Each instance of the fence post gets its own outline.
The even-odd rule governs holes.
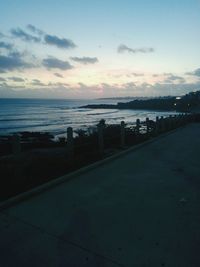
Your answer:
[[[104,121],[101,120],[98,125],[98,137],[99,151],[101,155],[104,153],[104,139],[103,135]]]
[[[184,124],[187,124],[187,116],[185,112],[183,116],[184,116]]]
[[[140,132],[140,119],[137,119],[136,122],[136,135],[139,136]]]
[[[185,120],[188,125],[189,120],[188,119],[188,114],[186,112],[185,116]]]
[[[173,124],[172,120],[173,120],[172,115],[171,114],[169,117],[169,129],[170,131],[173,127],[172,123]]]
[[[167,117],[165,117],[164,121],[165,127],[165,131],[168,131],[169,129],[169,118]]]
[[[173,116],[172,117],[172,121],[173,129],[177,128],[176,127],[176,117],[174,117],[177,115],[175,115]]]
[[[120,136],[121,140],[120,139],[121,143],[121,147],[123,148],[125,145],[125,122],[123,121],[121,121],[121,125],[120,130],[121,128],[120,132]]]
[[[179,126],[182,126],[182,114],[180,114],[179,117]]]
[[[181,125],[184,125],[184,114],[182,112],[181,117]]]
[[[159,118],[160,117],[156,116],[156,122],[155,129],[155,133],[156,135],[159,134],[160,126]]]
[[[12,137],[12,150],[14,155],[19,155],[21,153],[21,149],[20,136],[18,134],[14,134]]]
[[[73,131],[72,127],[68,127],[67,130],[67,156],[70,161],[72,161],[74,157],[74,144],[73,135]]]
[[[193,122],[193,117],[191,113],[189,116],[189,121],[190,123]]]
[[[149,118],[147,116],[146,121],[146,132],[148,136],[150,132]]]
[[[160,120],[161,122],[161,132],[164,132],[165,130],[165,124],[163,116],[162,115]]]
[[[177,115],[174,115],[174,128],[177,128]]]

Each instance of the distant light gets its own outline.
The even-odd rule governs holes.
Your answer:
[[[176,97],[177,100],[180,100],[182,98],[180,97]]]
[[[174,103],[174,107],[175,106],[178,104]]]

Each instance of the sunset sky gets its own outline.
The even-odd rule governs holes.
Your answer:
[[[181,95],[191,91],[200,90],[200,0],[169,0],[165,1],[157,0],[126,0],[122,1],[106,0],[59,0],[55,1],[47,0],[36,0],[32,1],[22,0],[8,0],[0,2],[0,97],[30,97],[53,98],[87,98],[133,96]]]

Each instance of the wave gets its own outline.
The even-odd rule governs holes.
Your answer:
[[[137,118],[144,120],[145,117],[155,119],[156,115],[164,115],[164,113],[157,112],[128,110],[106,109],[79,108],[82,106],[91,103],[91,99],[87,104],[87,101],[49,101],[25,100],[23,102],[16,100],[6,100],[6,104],[1,106],[0,115],[0,134],[4,132],[9,133],[24,131],[40,131],[49,132],[55,134],[65,134],[68,126],[73,127],[73,129],[87,129],[88,127],[95,126],[99,123],[100,119],[105,119],[106,124],[119,123],[122,119],[127,123],[134,124]]]
[[[94,113],[89,113],[86,115],[92,116],[96,116],[94,115],[99,116],[107,114],[111,114],[119,112],[118,110],[110,112]]]
[[[73,112],[78,112],[83,113],[93,110],[91,109],[81,109],[73,108],[73,110],[72,108]]]
[[[0,119],[0,122],[10,122],[25,121],[37,121],[40,119],[36,118],[19,118],[21,119],[17,118],[12,118],[14,119]]]
[[[127,118],[123,116],[124,117],[120,117],[112,118],[114,117],[107,118],[105,119],[110,120],[119,120]]]
[[[13,116],[18,117],[18,116],[21,117],[19,116],[30,115],[47,115],[50,113],[46,112],[38,112],[40,111],[36,112],[32,112],[28,113],[24,112],[22,113],[18,113],[16,110],[16,113],[10,113],[4,114],[0,114],[0,117],[13,117],[11,116],[15,117]]]

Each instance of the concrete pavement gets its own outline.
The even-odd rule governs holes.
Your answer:
[[[96,267],[134,266],[149,267],[165,266],[176,267],[200,267],[200,155],[200,124],[191,124],[167,136],[158,138],[153,143],[149,143],[137,150],[124,155],[61,184],[1,211],[0,216],[0,267],[23,266],[52,267],[56,266],[79,267],[83,266]]]

